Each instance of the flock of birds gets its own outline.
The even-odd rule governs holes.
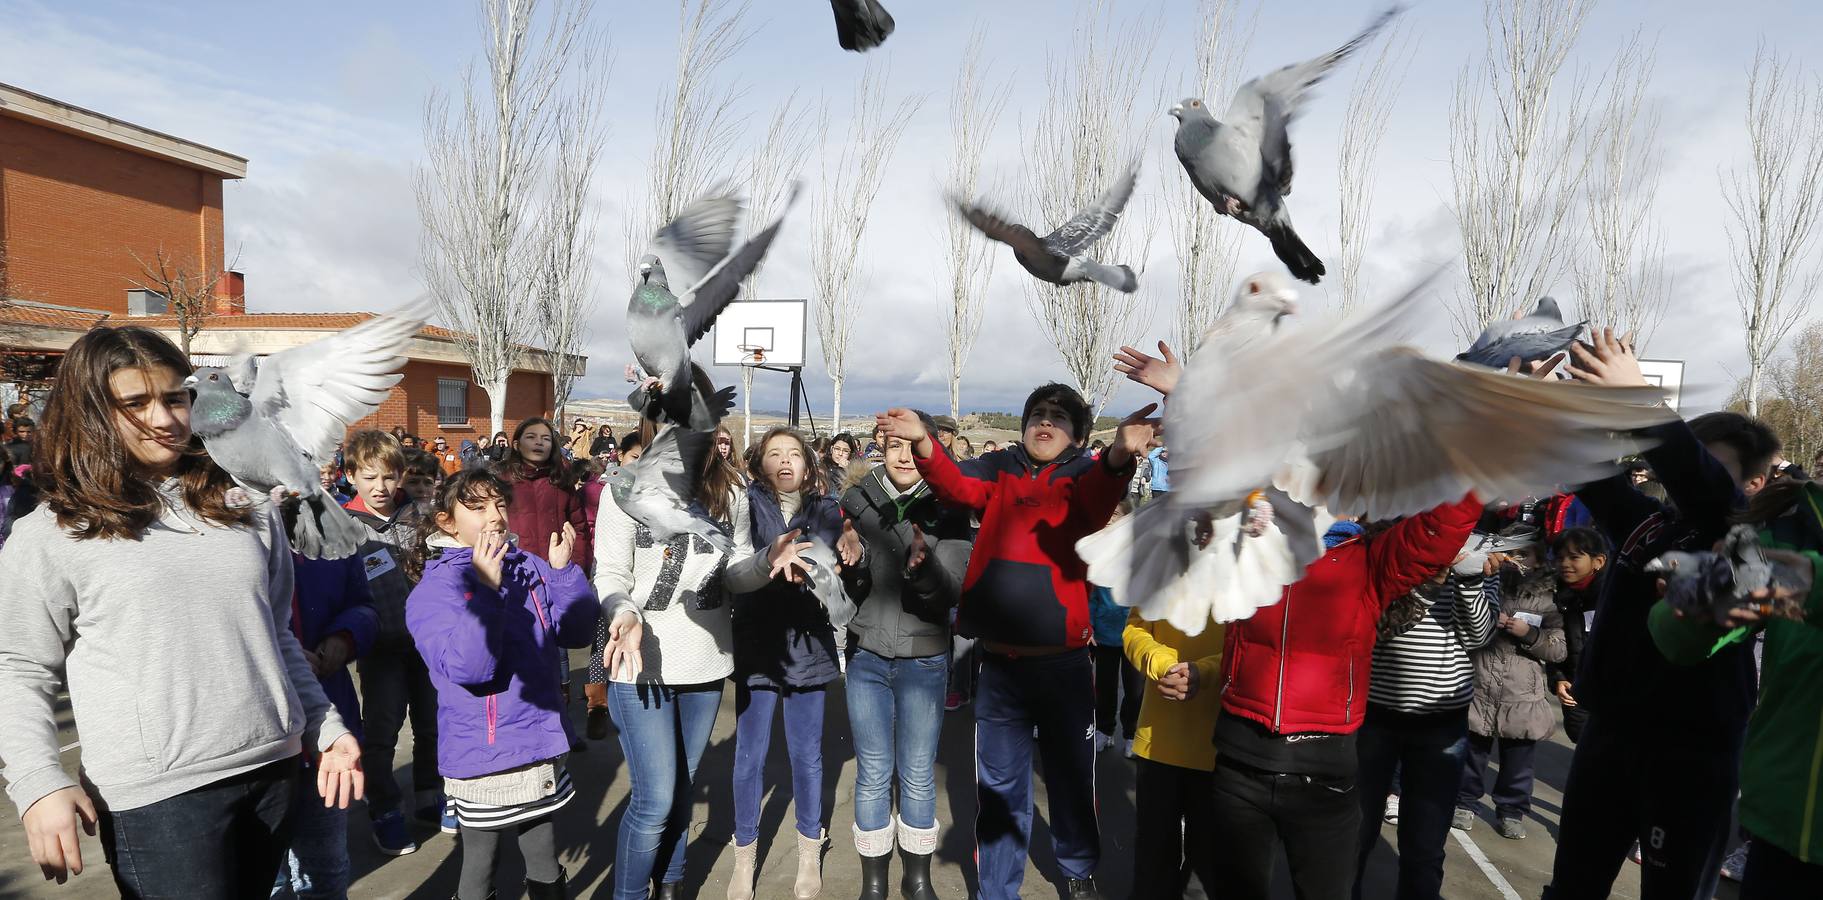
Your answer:
[[[1513,376],[1509,361],[1542,362],[1576,341],[1586,323],[1565,324],[1549,298],[1530,316],[1495,324],[1455,361],[1435,361],[1398,342],[1411,330],[1429,276],[1381,308],[1334,322],[1285,329],[1297,293],[1282,273],[1246,278],[1195,354],[1168,382],[1147,382],[1167,395],[1162,427],[1173,450],[1171,493],[1077,545],[1092,579],[1144,614],[1195,635],[1210,621],[1233,621],[1275,601],[1323,551],[1321,537],[1335,516],[1380,519],[1416,513],[1474,492],[1484,499],[1529,497],[1600,476],[1642,443],[1630,432],[1668,419],[1657,392]],[[661,541],[690,534],[730,553],[728,536],[690,508],[713,447],[713,428],[733,408],[733,388],[718,389],[690,354],[773,244],[799,193],[795,186],[784,214],[737,245],[741,198],[725,191],[694,201],[656,232],[638,266],[624,329],[643,378],[627,402],[660,427],[646,453],[603,478],[617,503]],[[308,558],[353,554],[362,535],[315,477],[349,426],[375,411],[399,379],[406,346],[426,320],[426,310],[412,309],[378,317],[304,347],[195,371],[193,426],[215,460],[251,491],[300,505],[294,545]],[[1253,79],[1239,87],[1220,121],[1198,97],[1175,104],[1176,152],[1194,186],[1219,212],[1263,233],[1292,276],[1315,284],[1325,267],[1294,232],[1285,203],[1294,173],[1288,129],[1315,84],[1402,12],[1395,6],[1333,52]],[[1137,183],[1138,165],[1128,165],[1094,204],[1044,236],[979,202],[955,199],[956,211],[990,238],[1008,245],[1031,276],[1057,285],[1093,281],[1127,293],[1137,289],[1138,272],[1087,255],[1115,224]],[[894,30],[893,18],[874,0],[832,0],[841,46],[854,51],[876,47]],[[834,575],[834,553],[819,545],[808,552],[819,560],[807,581],[835,616],[853,610]]]

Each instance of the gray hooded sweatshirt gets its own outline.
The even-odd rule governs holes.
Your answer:
[[[160,486],[166,509],[138,540],[77,539],[60,528],[46,507],[20,520],[0,554],[0,755],[9,794],[22,816],[39,798],[77,783],[61,767],[54,706],[57,692],[67,686],[81,743],[81,766],[101,806],[118,811],[142,807],[300,753],[305,744],[322,751],[348,730],[323,693],[291,629],[293,577],[289,545],[278,523],[258,506],[252,526],[221,527],[191,513],[173,479]]]

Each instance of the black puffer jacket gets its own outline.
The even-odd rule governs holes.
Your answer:
[[[883,466],[876,466],[858,477],[842,498],[842,509],[865,543],[865,561],[855,578],[853,598],[859,607],[848,627],[853,645],[886,658],[921,658],[950,652],[950,611],[957,602],[971,547],[966,515],[943,506],[922,482],[902,495],[889,483]],[[923,532],[928,552],[924,563],[914,570],[906,571],[907,554],[915,538],[914,525]]]

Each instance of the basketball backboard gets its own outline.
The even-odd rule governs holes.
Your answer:
[[[1638,361],[1641,372],[1647,382],[1665,391],[1667,396],[1667,405],[1674,411],[1678,410],[1684,366],[1683,361],[1640,359]]]
[[[790,368],[805,366],[807,330],[807,301],[802,299],[784,300],[748,300],[731,302],[717,317],[713,337],[713,366],[739,366],[752,359],[754,349],[759,350],[765,365]]]

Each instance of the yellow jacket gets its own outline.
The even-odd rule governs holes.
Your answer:
[[[1211,739],[1220,705],[1222,658],[1226,626],[1212,622],[1199,636],[1189,637],[1165,622],[1145,621],[1135,612],[1130,615],[1123,633],[1123,649],[1128,660],[1147,678],[1133,749],[1135,755],[1158,763],[1205,771],[1213,771],[1216,753]],[[1197,671],[1198,690],[1189,700],[1170,701],[1157,692],[1154,683],[1179,661],[1190,661]]]

